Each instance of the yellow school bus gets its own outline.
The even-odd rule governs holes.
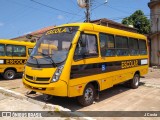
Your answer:
[[[24,42],[18,41],[8,40],[0,39],[0,72],[3,76],[4,78],[8,80],[16,78],[15,77],[16,73],[20,73],[20,72],[22,73],[24,69],[24,65],[26,62],[35,44],[35,43],[28,42]]]
[[[116,84],[123,83],[123,82],[132,88],[138,88],[139,84],[140,76],[147,74],[148,70],[148,57],[147,38],[143,35],[139,34],[108,27],[94,24],[90,23],[75,23],[71,24],[67,24],[57,27],[46,32],[39,40],[36,44],[26,65],[23,78],[23,82],[24,86],[32,91],[43,93],[49,95],[59,96],[64,97],[77,97],[79,103],[85,106],[92,104],[94,100],[98,97],[99,92],[106,89],[111,87]],[[46,49],[48,44],[48,49],[43,52],[42,51],[44,45]],[[52,49],[52,46],[56,46],[56,49]]]

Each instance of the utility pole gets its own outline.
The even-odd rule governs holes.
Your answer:
[[[90,22],[90,13],[91,11],[90,12],[91,8],[92,5],[94,0],[77,0],[78,4],[81,8],[85,8],[86,9],[85,16],[86,18],[85,22]],[[104,3],[105,5],[108,1],[109,0],[104,0],[106,1]],[[101,3],[98,7],[102,5],[104,5],[102,4]]]
[[[90,0],[86,0],[86,22],[90,22]]]

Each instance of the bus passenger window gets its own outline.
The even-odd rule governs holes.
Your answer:
[[[12,45],[7,45],[6,48],[6,55],[8,56],[12,56]]]
[[[127,56],[129,54],[128,45],[128,38],[126,37],[116,36],[116,45],[117,53],[116,51],[117,55],[118,56]]]
[[[114,36],[112,35],[105,34],[101,33],[100,36],[100,40],[101,54],[102,57],[107,56],[115,56],[115,43]]]
[[[138,55],[139,54],[138,45],[138,39],[130,38],[129,39],[129,43],[130,55]]]
[[[23,46],[14,45],[13,48],[13,56],[21,57],[25,57],[26,55],[26,48],[27,47]]]
[[[5,56],[5,45],[1,44],[0,45],[0,56]]]
[[[107,40],[106,42],[107,35],[105,34],[101,34],[99,35],[100,39],[100,45],[101,55],[102,57],[106,56],[106,44]]]
[[[144,40],[139,40],[139,47],[140,55],[146,55],[147,53],[146,41]]]
[[[74,57],[75,61],[77,59],[81,59],[85,57],[86,58],[91,57],[98,56],[98,48],[96,35],[84,34],[82,34],[77,44]],[[82,41],[81,39],[86,42],[86,45],[84,46],[82,46]]]
[[[107,47],[106,56],[115,56],[115,43],[114,36],[112,35],[107,35]]]

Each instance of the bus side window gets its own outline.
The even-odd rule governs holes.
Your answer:
[[[107,42],[106,44],[107,40],[107,35],[102,33],[99,34],[100,40],[100,44],[101,56],[104,57],[106,56],[106,51],[107,45],[106,47]]]
[[[26,47],[24,46],[17,45],[13,45],[13,56],[24,57],[26,57]]]
[[[138,55],[139,54],[138,45],[138,39],[133,38],[129,38],[129,43],[130,55]]]
[[[144,40],[139,40],[139,47],[140,55],[146,55],[147,53],[146,41]]]
[[[100,43],[101,55],[102,57],[109,56],[115,56],[115,43],[114,36],[112,35],[101,33],[100,34]]]
[[[75,52],[74,56],[74,60],[85,58],[98,56],[98,48],[97,39],[96,35],[86,34],[82,34],[78,41]],[[85,44],[87,45],[83,46],[82,43],[82,38],[84,42],[85,40]]]
[[[12,56],[12,45],[7,45],[6,48],[6,55],[8,56]]]
[[[128,43],[128,38],[127,37],[117,36],[116,37],[116,47],[117,53],[116,51],[118,57],[119,56],[127,56],[129,54]]]
[[[86,56],[88,57],[97,56],[98,54],[98,48],[97,39],[95,35],[86,35],[85,40],[86,38],[86,48],[87,52]]]
[[[115,43],[114,36],[112,35],[107,35],[107,47],[106,56],[115,56]]]
[[[0,44],[0,56],[5,56],[5,45],[4,44]]]

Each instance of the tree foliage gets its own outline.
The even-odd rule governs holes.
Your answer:
[[[145,34],[151,33],[150,32],[150,20],[148,19],[147,18],[144,14],[143,11],[139,10],[138,10],[134,12],[131,16],[127,17],[122,20],[122,24],[129,26],[129,25],[133,25],[134,28],[137,28],[138,33]]]

